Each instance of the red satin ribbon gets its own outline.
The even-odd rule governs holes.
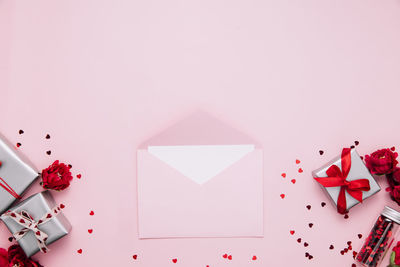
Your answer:
[[[2,187],[15,198],[17,199],[21,199],[21,196],[16,193],[12,188],[4,179],[0,177],[0,186]]]
[[[349,173],[351,166],[351,148],[345,148],[342,150],[341,161],[341,169],[335,165],[330,166],[326,172],[328,176],[323,178],[315,177],[313,178],[324,187],[336,187],[341,186],[340,191],[337,202],[337,209],[340,214],[345,214],[347,210],[347,205],[345,192],[347,191],[350,195],[360,202],[363,202],[362,195],[362,191],[370,191],[370,184],[368,179],[360,179],[351,181],[347,181],[346,179]]]

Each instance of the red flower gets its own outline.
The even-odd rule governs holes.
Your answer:
[[[393,247],[393,252],[395,253],[395,257],[394,262],[397,266],[398,265],[400,264],[400,243],[399,241],[395,247]]]
[[[399,162],[395,159],[398,157],[398,153],[394,152],[390,149],[382,149],[376,151],[370,155],[366,155],[365,158],[366,165],[372,174],[382,175],[392,173]]]
[[[398,186],[391,187],[389,191],[390,193],[390,195],[392,199],[393,200],[400,205],[400,185],[396,185]]]
[[[25,253],[19,245],[13,245],[9,247],[8,252],[8,258],[9,266],[28,267],[44,267],[41,265],[37,262],[26,257]]]
[[[72,181],[72,176],[70,170],[70,169],[67,165],[56,160],[54,163],[47,168],[42,171],[42,179],[43,183],[42,184],[43,188],[47,189],[51,189],[60,191],[66,189],[70,184],[71,179]]]
[[[8,255],[7,250],[6,250],[2,248],[0,248],[0,267],[8,267],[9,265],[8,259]]]

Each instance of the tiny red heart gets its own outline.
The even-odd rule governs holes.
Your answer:
[[[64,204],[60,204],[59,208],[60,207],[62,209],[66,208],[65,207],[65,205]]]
[[[332,250],[334,249],[334,246],[332,245],[330,245],[329,249]]]
[[[257,260],[257,258],[258,257],[254,256],[252,258],[253,261]]]
[[[304,242],[304,247],[307,247],[309,244],[306,242]]]
[[[91,234],[93,231],[93,229],[88,229],[88,233]]]
[[[232,260],[232,255],[229,255],[228,258],[228,260]]]
[[[21,219],[18,221],[21,223],[25,223],[25,220]]]
[[[21,143],[17,143],[16,146],[19,147],[21,146]]]
[[[361,239],[362,238],[362,234],[358,234],[358,238]]]
[[[227,258],[228,256],[229,255],[225,254],[224,253],[223,258]]]
[[[296,164],[300,164],[300,160],[296,159]]]
[[[299,173],[302,173],[303,171],[302,167],[301,169],[300,167],[298,170]]]
[[[90,211],[91,212],[89,213],[92,217],[94,215],[94,211]]]
[[[294,185],[296,183],[296,179],[292,179],[291,181]]]
[[[137,255],[136,254],[132,256],[134,260],[137,260]]]
[[[52,218],[52,215],[50,214],[48,214],[46,218]]]
[[[76,175],[77,178],[80,179],[81,179],[81,174]]]
[[[173,264],[174,263],[177,263],[177,259],[172,259]]]
[[[78,253],[81,254],[82,254],[82,249],[77,250]]]
[[[281,175],[284,179],[286,177],[286,173],[282,173]]]
[[[37,231],[36,234],[38,236],[42,235],[41,234],[40,231]]]
[[[295,234],[295,231],[294,230],[290,230],[290,234],[293,235]]]
[[[285,198],[285,194],[281,194],[280,196],[283,200]]]

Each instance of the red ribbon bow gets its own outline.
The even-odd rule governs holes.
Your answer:
[[[345,148],[342,150],[341,161],[341,169],[335,165],[330,166],[326,172],[328,176],[323,178],[315,177],[313,178],[324,187],[336,187],[341,186],[340,191],[337,202],[337,209],[340,214],[345,214],[347,210],[347,205],[345,192],[347,191],[350,195],[360,202],[364,201],[363,200],[362,195],[362,191],[370,191],[370,184],[368,179],[360,179],[351,181],[347,181],[346,179],[348,175],[351,168],[351,148]]]

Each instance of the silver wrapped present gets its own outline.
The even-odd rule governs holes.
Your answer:
[[[17,200],[39,176],[38,172],[29,161],[10,144],[4,137],[0,135],[0,163],[1,161],[0,170],[0,215]]]
[[[11,208],[0,217],[19,244],[29,258],[30,257],[40,251],[44,253],[49,252],[47,246],[65,236],[71,231],[72,227],[66,218],[62,213],[63,203],[57,206],[52,196],[49,191],[45,191],[31,196],[17,205]]]
[[[344,148],[341,155],[339,155],[322,167],[312,172],[313,176],[321,185],[328,194],[338,209],[339,213],[344,213],[360,202],[370,197],[380,191],[380,187],[371,174],[355,149],[348,149]],[[341,210],[337,202],[342,202],[343,206]],[[340,193],[342,190],[342,201],[340,201]],[[331,186],[335,184],[342,184],[339,186]],[[331,176],[327,174],[331,172]],[[323,178],[322,180],[318,178]]]

